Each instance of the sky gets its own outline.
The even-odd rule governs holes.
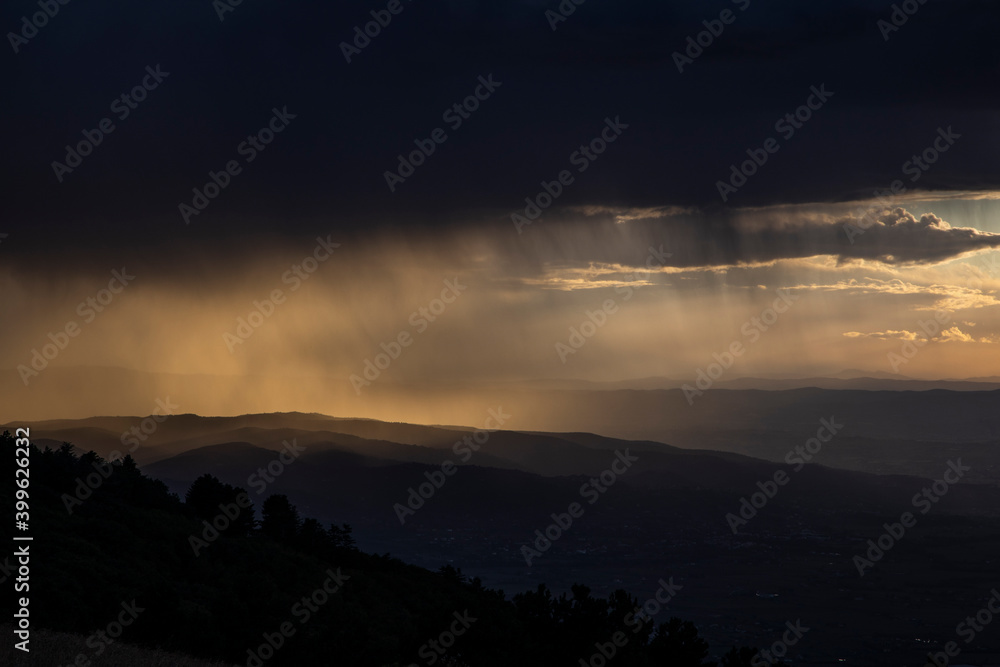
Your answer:
[[[953,0],[895,5],[867,0],[815,6],[789,2],[481,2],[270,3],[259,0],[58,5],[58,13],[38,19],[39,4],[17,0],[0,10],[6,36],[3,177],[6,185],[0,235],[0,305],[9,322],[0,331],[1,385],[9,409],[50,416],[125,409],[135,394],[117,387],[112,371],[211,376],[237,387],[246,377],[295,378],[307,394],[346,400],[360,413],[376,385],[490,384],[556,379],[614,381],[659,376],[692,381],[718,363],[729,377],[809,377],[849,370],[932,379],[1000,376],[1000,134],[995,2]],[[45,390],[75,372],[101,379],[99,405]],[[253,408],[291,409],[288,391],[253,393]],[[191,411],[240,411],[245,393],[223,406],[192,399]]]

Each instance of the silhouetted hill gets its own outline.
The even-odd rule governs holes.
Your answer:
[[[716,387],[688,402],[680,390],[636,391],[562,391],[528,392],[516,390],[496,398],[513,417],[477,456],[479,464],[555,475],[590,472],[594,463],[582,450],[614,449],[617,438],[643,442],[643,449],[669,451],[669,444],[686,448],[733,452],[778,461],[815,435],[819,419],[834,417],[845,425],[832,446],[825,447],[816,461],[828,466],[882,474],[935,475],[942,462],[961,455],[977,461],[969,481],[993,484],[1000,482],[1000,447],[995,446],[1000,428],[1000,391],[873,391],[809,388],[775,391],[725,389]],[[189,449],[231,441],[244,441],[269,449],[280,449],[282,441],[295,438],[313,447],[327,447],[395,461],[434,462],[434,450],[446,450],[475,429],[467,427],[422,426],[363,419],[343,419],[311,413],[277,413],[234,417],[201,417],[185,414],[172,416],[158,425],[131,454],[143,465],[166,459]],[[68,440],[105,456],[122,449],[121,436],[148,419],[141,417],[105,417],[28,423],[40,442],[54,446]],[[392,387],[385,388],[387,398],[392,396]]]
[[[87,664],[118,643],[105,659],[138,663],[167,658],[125,647],[124,642],[250,665],[356,665],[360,667],[411,664],[416,660],[491,667],[511,665],[571,667],[595,651],[595,641],[628,631],[631,641],[618,651],[620,664],[647,667],[658,665],[707,665],[709,648],[691,624],[676,620],[660,624],[633,621],[641,601],[620,589],[607,599],[595,598],[586,586],[574,586],[571,595],[554,596],[544,586],[510,599],[449,565],[434,573],[389,557],[360,553],[336,524],[327,530],[310,518],[276,514],[284,496],[268,495],[260,527],[218,520],[239,515],[239,491],[205,475],[189,491],[183,503],[160,483],[143,475],[129,458],[110,467],[91,453],[78,457],[68,445],[57,450],[31,450],[32,546],[45,545],[31,557],[32,639],[49,664]],[[229,443],[178,456],[179,461],[259,458],[266,451],[244,443]],[[98,468],[107,472],[78,503],[64,505],[81,480]],[[12,474],[14,441],[7,432],[2,438],[5,471]],[[222,493],[218,514],[195,498],[196,493]],[[10,486],[2,487],[0,505],[10,511],[14,499]],[[75,634],[56,642],[41,627]],[[328,450],[317,456],[355,457]],[[276,533],[279,520],[290,532]],[[727,661],[728,666],[743,667],[748,663]]]

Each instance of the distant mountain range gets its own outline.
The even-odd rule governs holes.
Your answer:
[[[551,421],[540,401],[567,392],[668,391],[695,384],[696,377],[652,377],[610,382],[595,382],[571,379],[487,383],[474,380],[449,380],[418,386],[393,383],[391,377],[381,378],[358,395],[345,377],[321,376],[273,376],[152,373],[118,367],[49,367],[25,387],[15,370],[0,374],[0,420],[37,420],[65,417],[79,418],[104,414],[150,414],[158,400],[169,398],[181,407],[177,411],[203,414],[232,415],[253,412],[296,411],[370,417],[389,422],[479,424],[489,404],[518,405],[518,427],[536,430],[580,430],[580,426]],[[772,391],[812,388],[870,391],[930,391],[940,389],[957,392],[979,392],[1000,390],[1000,377],[932,380],[915,379],[883,372],[846,370],[817,377],[730,377],[728,372],[712,384],[712,389],[754,389]],[[71,413],[61,406],[73,405]]]
[[[509,416],[493,446],[477,454],[477,465],[526,471],[544,475],[573,474],[590,471],[595,450],[614,448],[614,439],[641,441],[646,449],[665,452],[677,447],[735,453],[781,462],[789,451],[813,437],[822,418],[834,418],[845,424],[834,441],[815,456],[816,462],[832,467],[882,474],[933,476],[947,459],[963,455],[977,462],[968,481],[997,484],[1000,480],[1000,391],[956,391],[940,389],[902,391],[818,388],[776,389],[729,389],[719,386],[692,397],[677,389],[641,390],[586,390],[510,388],[485,392],[482,400],[465,398],[460,411],[429,402],[472,392],[457,389],[445,395],[428,392],[428,419],[470,414],[466,424],[483,424],[490,411],[500,409]],[[304,443],[384,460],[427,463],[471,429],[467,426],[424,426],[310,413],[221,416],[173,415],[161,423],[147,417],[94,417],[78,420],[55,420],[33,423],[34,434],[54,445],[66,440],[105,456],[135,445],[134,457],[141,464],[153,463],[199,447],[237,441],[272,448],[294,436]],[[397,396],[389,385],[377,397],[388,404]],[[30,422],[9,422],[10,430]]]

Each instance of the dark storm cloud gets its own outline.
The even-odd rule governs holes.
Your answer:
[[[472,219],[502,219],[566,166],[568,155],[594,136],[606,116],[620,116],[631,128],[560,200],[560,205],[709,205],[719,202],[715,183],[774,132],[774,121],[804,102],[811,86],[825,83],[837,95],[729,202],[731,206],[834,199],[889,183],[939,125],[952,125],[967,138],[925,175],[922,186],[995,187],[1000,178],[995,162],[997,87],[983,84],[996,78],[1000,56],[994,48],[995,3],[968,1],[928,2],[886,43],[876,24],[891,13],[891,3],[868,1],[813,4],[753,1],[681,75],[671,55],[733,3],[587,1],[552,32],[544,14],[558,2],[410,2],[348,65],[339,46],[385,2],[312,3],[244,1],[220,21],[211,1],[103,5],[70,2],[17,53],[6,54],[3,176],[6,186],[4,251],[20,243],[21,252],[148,246],[168,239],[195,245],[252,232],[297,234],[387,226],[435,228]],[[478,76],[491,74],[503,84],[394,194],[382,174],[440,126],[443,111],[472,93]],[[112,100],[141,81],[145,67],[159,65],[171,75],[59,184],[50,164],[108,115]],[[239,144],[284,106],[298,117],[185,227],[177,208],[238,154]],[[20,0],[3,6],[0,28],[14,31],[37,4]],[[723,228],[710,229],[719,244],[740,243]]]
[[[819,222],[797,226],[785,226],[741,237],[737,253],[726,253],[742,262],[756,262],[822,255],[834,256],[843,261],[858,259],[873,260],[895,265],[937,263],[972,252],[1000,247],[1000,234],[992,234],[969,228],[956,228],[930,212],[918,218],[900,207],[880,214],[875,219],[856,216],[852,216],[829,222]]]
[[[592,265],[620,265],[624,272],[643,265],[653,249],[671,256],[659,262],[664,266],[691,269],[720,267],[824,256],[836,257],[839,261],[870,260],[892,265],[934,264],[975,252],[1000,247],[1000,235],[969,228],[954,227],[931,212],[918,218],[904,208],[886,209],[872,205],[871,213],[817,214],[780,207],[710,215],[698,212],[643,213],[644,217],[625,211],[561,211],[546,224],[532,225],[520,238],[497,236],[494,241],[511,273],[528,278],[557,269],[583,268]]]

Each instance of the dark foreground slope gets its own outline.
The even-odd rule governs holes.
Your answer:
[[[701,665],[709,650],[692,625],[674,621],[659,625],[637,622],[634,613],[640,601],[621,590],[602,600],[577,585],[569,596],[554,597],[544,588],[509,599],[448,566],[435,573],[386,556],[364,554],[354,547],[348,530],[298,518],[282,496],[271,496],[263,505],[263,520],[258,528],[249,508],[240,510],[241,491],[203,475],[183,503],[161,483],[143,476],[130,459],[110,467],[91,453],[78,458],[68,445],[57,450],[31,451],[31,620],[33,627],[76,633],[82,640],[55,664],[85,664],[103,655],[116,640],[245,665],[400,665],[412,663],[466,665],[577,665],[620,633],[629,640],[614,650],[619,665]],[[79,503],[67,502],[83,479],[99,470],[108,470]],[[11,473],[14,441],[5,433],[2,444],[5,474]],[[756,651],[745,650],[722,661],[726,667],[746,666]],[[3,486],[3,511],[13,511],[12,488]],[[233,520],[211,516],[213,505]],[[211,520],[222,534],[217,536],[203,521]],[[39,664],[18,658],[15,664]]]
[[[32,632],[30,645],[31,651],[28,657],[16,649],[13,642],[3,642],[0,646],[0,664],[11,665],[29,664],[37,666],[53,666],[66,664],[67,656],[76,656],[89,638],[81,634],[75,634],[37,629]],[[204,660],[190,657],[179,653],[132,645],[125,641],[117,641],[107,646],[100,656],[99,663],[101,667],[229,667],[231,663]],[[5,636],[13,636],[14,627],[9,625],[0,625],[0,632]]]

